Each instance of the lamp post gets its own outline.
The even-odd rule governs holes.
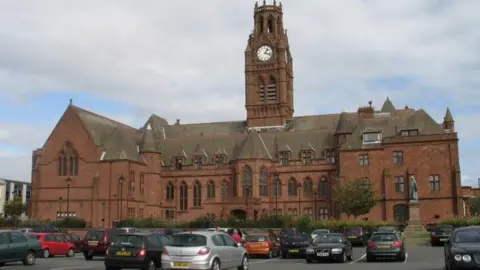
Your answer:
[[[61,195],[58,199],[59,205],[59,213],[57,215],[57,219],[59,219],[62,215],[62,206],[63,198]]]
[[[248,208],[249,204],[248,206],[248,201],[250,194],[250,187],[246,187],[245,190],[245,199],[246,209],[246,213],[245,220],[249,219],[248,218],[248,214],[249,210]]]
[[[278,176],[279,175],[275,175],[274,183],[275,189],[275,204],[276,212],[275,210],[276,220],[278,220],[278,205],[279,189],[280,182]]]
[[[301,192],[302,184],[298,183],[297,186],[298,203],[298,218],[300,218],[301,214]]]
[[[102,201],[101,206],[102,204],[102,227],[105,228],[105,201]]]
[[[318,193],[316,190],[313,194],[314,198],[313,196],[314,204],[314,220],[317,220],[318,218],[317,203],[317,199]]]
[[[119,223],[122,219],[122,215],[123,209],[122,210],[123,202],[123,185],[125,181],[125,179],[123,175],[120,175],[119,180],[120,187],[119,200],[120,204],[119,211]]]
[[[72,181],[70,177],[69,176],[66,180],[67,188],[67,196],[66,200],[67,198],[66,213],[68,219],[70,216],[69,208],[70,198],[70,189],[71,181]]]

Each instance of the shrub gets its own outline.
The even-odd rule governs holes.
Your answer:
[[[446,224],[454,226],[455,228],[468,226],[475,225],[480,225],[480,217],[474,216],[476,217],[451,217],[444,220],[439,223],[442,224]]]
[[[67,217],[67,218],[53,222],[53,225],[58,227],[61,228],[85,228],[86,226],[86,222],[84,219],[73,217]]]

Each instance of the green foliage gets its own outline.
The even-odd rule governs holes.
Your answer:
[[[68,217],[64,219],[63,219],[53,222],[53,225],[58,227],[61,228],[85,228],[86,226],[86,222],[84,219],[73,217]]]
[[[476,216],[474,217],[454,217],[448,218],[440,222],[440,224],[446,224],[451,225],[457,228],[459,227],[463,227],[475,225],[480,225],[480,217]]]
[[[22,202],[22,198],[20,197],[15,197],[14,199],[6,202],[4,208],[4,214],[7,218],[8,217],[16,218],[27,211],[27,209],[26,205]]]
[[[355,179],[355,180],[333,186],[333,190],[334,194],[333,199],[334,202],[341,212],[345,213],[348,216],[359,217],[357,216],[368,214],[374,206],[378,203],[378,199],[373,189],[371,184],[365,179]]]
[[[469,199],[470,205],[470,211],[471,215],[478,216],[480,215],[480,197],[473,197]]]

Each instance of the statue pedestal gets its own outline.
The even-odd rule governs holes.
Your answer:
[[[410,201],[409,204],[409,218],[408,227],[407,227],[405,232],[409,233],[410,232],[424,232],[425,230],[420,218],[420,206],[418,201]]]

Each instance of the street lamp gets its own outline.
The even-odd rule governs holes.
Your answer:
[[[105,201],[102,201],[101,206],[102,204],[102,227],[105,228]]]
[[[317,204],[317,199],[318,193],[316,190],[313,194],[314,206],[314,219],[316,220],[318,219]]]
[[[67,218],[71,217],[70,216],[69,208],[70,196],[70,186],[72,181],[70,177],[69,176],[66,180],[67,186],[67,203],[66,210]]]
[[[123,175],[120,175],[119,179],[120,189],[119,200],[120,204],[119,211],[119,221],[123,220],[122,219],[122,215],[123,209],[122,210],[123,202],[123,185],[125,181],[125,179]]]
[[[300,183],[298,183],[297,186],[298,203],[298,217],[302,216],[301,215],[301,192],[302,184]]]
[[[249,213],[248,204],[248,200],[250,196],[250,187],[246,186],[248,187],[245,187],[245,199],[246,209],[246,213],[245,220],[249,219],[248,218],[248,211]]]
[[[62,215],[62,206],[63,198],[61,195],[58,199],[59,205],[59,213],[57,215],[57,219],[61,217]]]

